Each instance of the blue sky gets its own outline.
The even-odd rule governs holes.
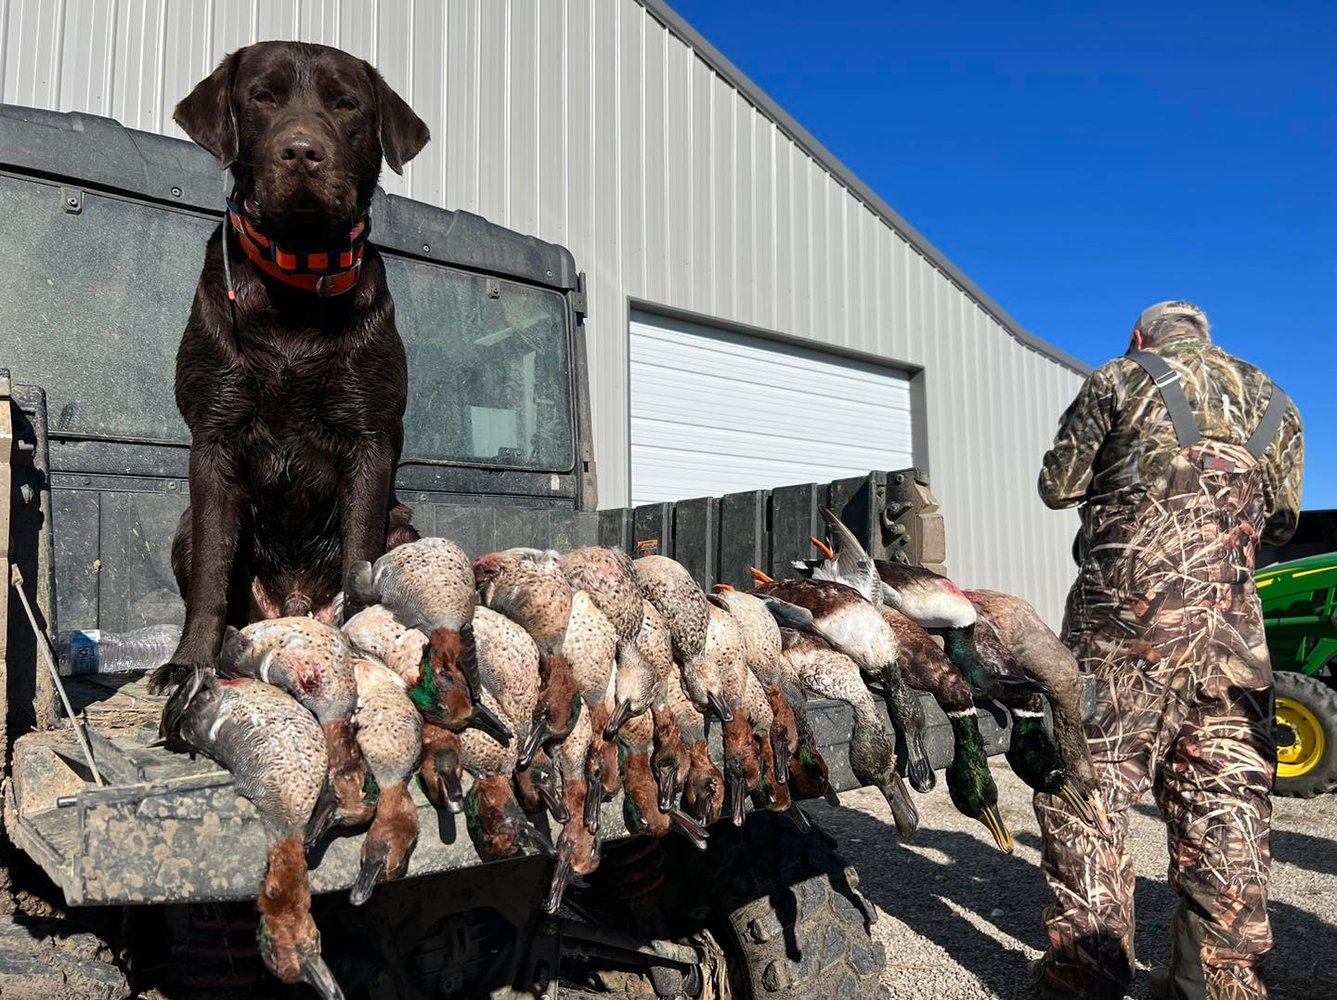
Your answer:
[[[1095,366],[1124,350],[1132,321],[1143,307],[1161,299],[1187,297],[1207,310],[1221,345],[1266,369],[1298,401],[1307,429],[1306,507],[1337,507],[1337,163],[1337,3],[998,4],[967,0],[951,6],[865,0],[817,5],[793,0],[671,0],[676,10],[1030,330]]]

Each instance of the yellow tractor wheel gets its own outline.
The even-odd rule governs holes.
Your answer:
[[[1274,793],[1283,796],[1310,797],[1331,790],[1337,782],[1337,693],[1320,679],[1293,672],[1279,672],[1274,675],[1275,691],[1275,729],[1277,744],[1277,775]]]

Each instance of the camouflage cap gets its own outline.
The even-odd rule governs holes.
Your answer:
[[[1202,327],[1206,331],[1210,330],[1210,323],[1205,313],[1197,306],[1189,302],[1181,300],[1168,300],[1151,306],[1142,312],[1135,324],[1134,329],[1139,330],[1146,330],[1152,322],[1163,317],[1171,315],[1182,315],[1194,318]]]

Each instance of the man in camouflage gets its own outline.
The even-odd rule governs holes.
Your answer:
[[[1294,532],[1300,503],[1304,440],[1298,411],[1261,371],[1211,344],[1206,316],[1187,302],[1154,305],[1138,318],[1129,353],[1094,372],[1065,414],[1039,480],[1040,495],[1052,509],[1080,505],[1079,574],[1068,598],[1063,635],[1085,672],[1097,680],[1098,706],[1086,726],[1113,835],[1108,841],[1083,824],[1058,798],[1035,797],[1044,840],[1043,868],[1057,901],[1045,914],[1050,948],[1032,967],[1034,988],[1040,998],[1122,998],[1132,979],[1134,870],[1125,844],[1129,809],[1151,791],[1169,830],[1169,882],[1181,899],[1175,915],[1170,968],[1153,976],[1153,992],[1161,997],[1253,1000],[1267,996],[1256,966],[1272,947],[1265,900],[1270,863],[1270,792],[1274,775],[1270,666],[1252,571],[1258,542],[1283,543]]]

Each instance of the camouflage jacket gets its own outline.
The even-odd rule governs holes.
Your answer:
[[[1158,390],[1142,368],[1125,356],[1108,362],[1091,375],[1061,419],[1053,448],[1045,455],[1038,489],[1047,506],[1057,509],[1082,504],[1136,503],[1142,484],[1158,481],[1179,449],[1176,435]],[[1236,358],[1201,337],[1181,335],[1164,341],[1154,349],[1179,375],[1204,439],[1243,445],[1255,430],[1269,398],[1268,379],[1261,370]],[[1303,433],[1299,412],[1291,402],[1282,425],[1264,455],[1264,542],[1281,545],[1294,533],[1300,506],[1303,471]]]

